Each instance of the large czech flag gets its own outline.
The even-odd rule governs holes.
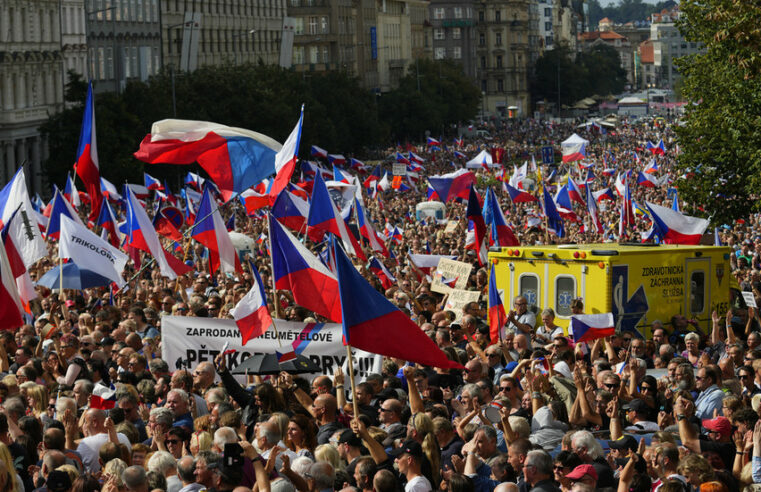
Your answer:
[[[459,198],[463,200],[468,200],[471,185],[475,184],[476,180],[475,174],[465,169],[460,169],[454,172],[442,175],[430,176],[428,180],[429,187],[433,189],[441,201],[446,202]]]
[[[283,146],[268,136],[245,129],[230,127],[211,122],[168,119],[153,123],[151,133],[144,138],[134,156],[138,159],[151,164],[191,164],[197,161],[216,184],[225,200],[229,200],[233,194],[242,192],[276,172],[275,162],[277,153]]]
[[[615,327],[614,318],[612,313],[602,313],[604,314],[574,315],[571,318],[570,327],[572,334],[575,343],[588,342],[615,334]]]
[[[675,244],[698,245],[709,224],[709,220],[685,215],[670,208],[659,206],[646,201],[647,210],[649,210],[655,230],[666,244]]]
[[[92,204],[90,216],[90,221],[94,222],[99,214],[99,208],[101,201],[101,187],[97,147],[95,115],[92,87],[92,81],[89,81],[87,94],[75,164],[76,172],[85,185]]]

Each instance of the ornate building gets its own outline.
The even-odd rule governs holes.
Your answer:
[[[31,192],[41,191],[43,178],[41,164],[46,157],[47,145],[37,129],[52,114],[62,110],[64,78],[62,48],[61,12],[59,0],[6,0],[0,3],[0,109],[0,183],[5,184],[22,164],[26,164],[27,184]]]

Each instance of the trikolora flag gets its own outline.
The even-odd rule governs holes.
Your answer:
[[[128,256],[83,226],[61,214],[61,227],[59,253],[59,257],[71,259],[73,263],[81,268],[85,268],[108,278],[121,287],[125,282],[122,277],[122,273],[127,262]]]
[[[257,269],[252,265],[254,280],[252,288],[238,303],[231,312],[239,329],[242,338],[241,345],[245,345],[251,339],[259,337],[269,329],[274,324],[268,309],[264,287]]]

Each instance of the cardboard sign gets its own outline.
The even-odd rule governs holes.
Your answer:
[[[226,355],[227,368],[232,369],[255,353],[271,353],[293,350],[311,359],[320,368],[320,372],[300,375],[310,381],[317,376],[324,375],[332,376],[336,366],[342,366],[344,374],[348,374],[346,349],[342,342],[342,328],[340,324],[331,323],[321,324],[294,322],[276,319],[277,335],[272,328],[260,337],[251,340],[242,347],[240,333],[234,320],[177,316],[162,316],[162,358],[169,364],[170,370],[186,368],[192,371],[200,362],[212,362],[227,343],[235,352]],[[352,348],[356,381],[360,382],[370,373],[381,373],[383,356]]]
[[[458,319],[462,317],[463,313],[462,310],[468,303],[480,301],[480,292],[476,291],[471,291],[459,289],[453,289],[449,295],[445,306],[445,310],[450,310],[455,312]]]
[[[444,234],[450,234],[455,232],[458,224],[458,221],[449,221],[446,226],[444,230]]]
[[[434,272],[434,278],[430,289],[434,292],[443,293],[449,293],[453,289],[463,289],[466,287],[470,273],[472,269],[472,265],[467,263],[451,260],[443,257],[439,262],[437,268]],[[454,286],[449,286],[444,283],[446,280],[455,281]]]
[[[756,308],[758,307],[755,300],[754,294],[751,292],[743,291],[742,293],[743,299],[744,299],[747,306],[748,307]]]
[[[392,170],[392,174],[395,176],[405,176],[407,173],[407,168],[406,164],[402,163],[393,163]]]

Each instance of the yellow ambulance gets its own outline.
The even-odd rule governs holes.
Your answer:
[[[556,324],[567,329],[570,319],[572,301],[577,298],[584,300],[584,314],[613,312],[617,330],[634,331],[647,338],[651,337],[650,326],[654,320],[660,320],[669,328],[671,317],[678,314],[697,319],[701,329],[710,334],[711,314],[714,309],[723,317],[730,303],[730,280],[736,286],[730,270],[730,248],[718,246],[701,246],[638,244],[585,244],[581,245],[557,245],[492,248],[488,257],[495,266],[496,284],[502,295],[506,310],[512,309],[512,299],[519,294],[525,296],[530,308],[534,308],[538,319],[542,309],[550,306],[556,313]]]

